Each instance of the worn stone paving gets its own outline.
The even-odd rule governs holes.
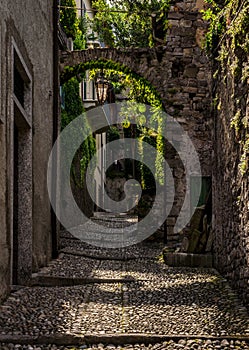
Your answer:
[[[116,346],[112,344],[105,345],[101,343],[92,345],[90,346],[86,345],[78,346],[57,346],[53,344],[51,345],[33,345],[35,346],[28,345],[20,346],[22,345],[7,344],[1,344],[1,350],[61,350],[81,350],[85,349],[114,350],[161,350],[168,349],[166,350],[184,349],[188,350],[193,349],[197,350],[208,349],[210,350],[215,349],[245,349],[245,350],[249,348],[245,341],[235,340],[228,341],[227,339],[213,341],[209,340],[202,340],[198,339],[190,340],[181,339],[177,343],[172,340],[165,342],[154,344],[136,344],[134,345],[128,344]]]
[[[35,350],[52,349],[186,349],[249,349],[249,328],[248,315],[235,293],[231,290],[226,281],[213,269],[169,268],[159,257],[162,246],[155,243],[145,243],[119,250],[101,249],[84,244],[63,233],[62,250],[59,258],[40,271],[36,277],[45,276],[67,278],[93,278],[93,282],[72,286],[36,286],[22,288],[12,294],[0,308],[0,337],[8,336],[8,343],[0,344],[0,350],[19,349]],[[96,345],[83,342],[81,346],[52,345],[35,345],[34,341],[29,345],[22,345],[17,342],[11,343],[11,336],[19,337],[28,336],[32,338],[57,335],[76,336],[99,335],[99,341]],[[168,335],[173,337],[165,341],[151,342],[147,339],[145,343],[140,341],[136,344],[137,334]],[[114,341],[115,336],[128,334],[133,336],[133,344],[117,345]],[[109,335],[110,339],[101,343],[101,338]],[[180,336],[179,340],[173,336]],[[94,279],[99,279],[97,284]],[[77,249],[73,250],[77,244]]]

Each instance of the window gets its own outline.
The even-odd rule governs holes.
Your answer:
[[[25,89],[24,85],[24,81],[15,64],[14,69],[14,93],[19,102],[22,106],[24,109],[24,93]]]

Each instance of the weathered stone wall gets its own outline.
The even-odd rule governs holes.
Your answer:
[[[243,149],[245,141],[249,139],[249,96],[248,81],[241,82],[240,76],[231,74],[232,64],[234,57],[230,54],[229,58],[230,64],[223,63],[223,69],[219,66],[218,78],[214,83],[217,108],[215,115],[214,143],[215,149],[213,176],[214,185],[213,192],[213,203],[215,242],[215,265],[230,281],[234,287],[238,289],[245,302],[249,306],[249,286],[248,282],[249,278],[249,171],[248,166],[249,154],[248,150]],[[243,63],[246,63],[246,57],[240,57],[239,65],[242,67]],[[235,115],[240,109],[240,114]],[[229,39],[226,44],[229,46]],[[242,156],[244,152],[245,157]]]
[[[46,182],[47,161],[52,144],[53,96],[53,63],[52,2],[42,0],[34,2],[30,0],[16,2],[4,0],[1,3],[0,34],[0,74],[1,78],[0,95],[0,144],[1,148],[0,157],[1,168],[0,173],[0,275],[0,300],[6,295],[13,280],[12,271],[13,260],[12,256],[13,252],[12,242],[13,236],[13,216],[17,217],[19,228],[17,240],[19,249],[18,255],[18,270],[17,283],[24,283],[29,279],[31,272],[46,264],[51,257],[51,224],[50,205],[48,197]],[[13,58],[14,46],[21,61],[21,67],[25,66],[29,75],[28,92],[27,102],[25,94],[25,112],[27,116],[27,125],[22,125],[21,120],[15,111],[13,99],[13,71],[14,65]],[[19,173],[17,186],[19,193],[18,203],[19,211],[15,213],[13,186],[14,180],[14,118],[18,124],[18,164]]]

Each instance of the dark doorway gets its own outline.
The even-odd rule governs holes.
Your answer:
[[[18,166],[18,132],[18,128],[16,124],[14,122],[14,155],[13,160],[14,164],[13,169],[14,170],[13,177],[13,245],[12,266],[12,283],[14,284],[18,284],[18,229],[18,211],[19,213],[18,206],[19,198],[18,181],[19,177]]]
[[[33,198],[32,175],[32,109],[31,76],[22,58],[20,58],[16,50],[14,50],[13,73],[13,120],[11,138],[11,147],[12,145],[11,158],[12,168],[11,175],[11,199],[12,205],[11,218],[12,222],[11,253],[12,270],[11,283],[15,285],[23,285],[27,284],[31,277],[32,273],[32,231],[33,227],[32,218],[32,202]]]

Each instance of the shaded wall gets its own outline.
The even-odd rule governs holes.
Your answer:
[[[51,257],[51,223],[50,206],[47,191],[46,178],[47,162],[52,143],[53,111],[53,46],[52,1],[35,1],[28,0],[17,2],[2,0],[1,5],[0,34],[0,74],[1,78],[0,97],[0,142],[1,146],[0,159],[1,166],[0,175],[0,275],[0,300],[4,297],[13,283],[24,284],[29,280],[32,272],[45,265]],[[22,98],[22,92],[17,100],[15,95],[19,95],[17,90],[14,95],[15,84],[22,86],[15,74],[16,67],[24,82],[24,96],[23,107],[19,103]]]
[[[214,112],[215,116],[215,125],[214,140],[215,150],[213,174],[214,184],[213,193],[215,243],[215,264],[219,271],[228,278],[232,285],[238,289],[241,296],[249,306],[249,286],[248,282],[249,278],[249,172],[248,168],[249,152],[247,148],[247,152],[243,146],[249,139],[249,99],[248,82],[241,83],[239,75],[233,75],[230,70],[232,63],[222,69],[218,65],[219,71],[218,77],[214,84],[214,90],[217,101],[217,108]],[[242,66],[246,59],[241,57],[240,65]],[[235,58],[230,56],[230,63]],[[236,113],[240,110],[240,114]]]

